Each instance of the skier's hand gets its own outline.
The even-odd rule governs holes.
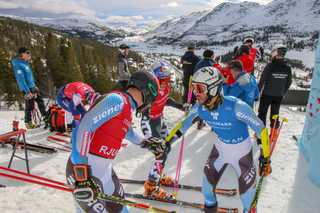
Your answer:
[[[192,105],[188,103],[184,103],[186,104],[183,104],[183,108],[185,112],[189,112],[192,106]]]
[[[24,96],[25,101],[26,100],[30,100],[34,98],[34,94],[30,92]]]
[[[259,176],[268,176],[270,175],[272,170],[271,167],[271,163],[270,158],[266,158],[261,155],[260,154],[259,163]]]
[[[76,182],[74,192],[73,190],[73,194],[76,200],[80,202],[91,202],[97,199],[97,196],[100,191],[101,193],[101,190],[99,186],[97,185],[93,179],[89,178],[88,180],[84,181],[80,181]]]
[[[164,154],[167,146],[165,145],[165,141],[163,139],[154,137],[151,137],[142,141],[141,146],[142,148],[146,148],[150,151],[155,155],[156,159],[160,159]]]

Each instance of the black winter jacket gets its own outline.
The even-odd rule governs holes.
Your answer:
[[[281,97],[285,96],[292,82],[292,74],[291,67],[287,64],[285,60],[281,59],[274,59],[271,63],[267,64],[263,72],[259,82],[259,89],[262,95],[264,95],[276,97]]]
[[[194,52],[188,51],[181,57],[182,70],[183,70],[184,77],[185,79],[189,79],[190,75],[193,75],[194,71],[194,69],[196,65],[200,60],[200,58],[193,53]]]

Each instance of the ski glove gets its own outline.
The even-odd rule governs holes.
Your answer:
[[[269,157],[267,158],[263,157],[262,153],[259,158],[259,176],[268,176],[270,175],[272,171],[271,166],[271,162]]]
[[[34,98],[34,94],[30,92],[27,94],[25,94],[24,99],[26,100],[30,100]]]
[[[80,202],[91,202],[95,200],[96,200],[98,195],[101,191],[100,187],[97,185],[93,179],[90,178],[86,181],[76,182],[74,192],[73,190],[73,194],[76,200]]]
[[[100,187],[91,177],[91,173],[90,168],[88,165],[80,164],[78,165],[74,165],[73,168],[73,173],[75,181],[75,188],[73,192],[73,194],[76,200],[80,202],[91,202],[97,199],[98,196],[102,191]]]
[[[155,155],[156,159],[160,159],[164,156],[167,149],[167,147],[164,140],[160,138],[152,137],[149,138],[142,141],[141,146],[142,148],[146,148],[150,151]]]

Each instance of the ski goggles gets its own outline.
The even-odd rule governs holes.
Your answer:
[[[192,83],[192,88],[193,92],[195,95],[200,94],[208,93],[207,92],[207,86],[205,84],[199,83]]]

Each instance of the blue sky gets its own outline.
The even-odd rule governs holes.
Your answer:
[[[100,21],[108,23],[109,22],[132,22],[132,24],[143,24],[163,21],[171,17],[190,13],[190,12],[209,9],[223,2],[240,2],[245,0],[0,0],[0,13],[10,13],[16,15],[42,17],[67,17],[74,16],[98,19]],[[271,2],[271,0],[247,0],[249,1],[258,2],[264,4]]]

